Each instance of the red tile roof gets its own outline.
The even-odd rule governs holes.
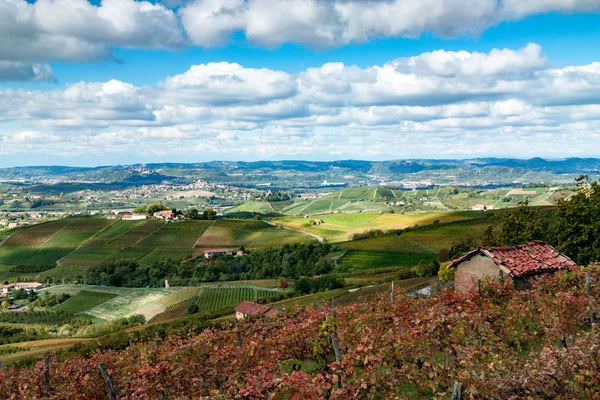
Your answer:
[[[244,301],[235,307],[235,311],[243,313],[243,314],[252,316],[259,315],[264,315],[270,317],[279,314],[279,310],[269,306],[248,301]]]
[[[482,254],[492,259],[505,272],[515,277],[520,277],[565,269],[576,266],[576,263],[566,256],[560,253],[550,245],[540,241],[533,241],[522,245],[501,247],[481,247],[467,253],[451,262],[447,268],[452,268],[457,266],[462,262],[469,259],[476,254]]]

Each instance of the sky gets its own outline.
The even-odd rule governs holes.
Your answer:
[[[0,167],[27,165],[62,165],[85,166],[158,162],[189,162],[219,160],[305,160],[509,157],[526,158],[600,157],[600,0],[31,0],[0,0]]]

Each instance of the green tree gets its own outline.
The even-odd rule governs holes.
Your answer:
[[[166,210],[166,207],[163,205],[159,203],[153,203],[148,206],[146,212],[148,213],[146,214],[152,215],[156,212],[162,211]]]
[[[193,207],[191,207],[187,209],[185,213],[186,217],[190,219],[200,219],[200,214],[197,208]]]
[[[453,242],[450,251],[449,258],[454,259],[469,251],[473,250],[478,246],[473,236],[468,232],[463,238],[457,241]]]
[[[497,246],[498,244],[498,239],[496,234],[494,230],[494,226],[490,225],[484,232],[482,238],[482,245],[487,246]]]
[[[217,214],[215,210],[213,208],[209,207],[203,212],[203,218],[207,220],[211,220],[216,219]]]
[[[145,214],[146,212],[146,207],[142,206],[137,206],[133,211],[134,214]]]
[[[507,210],[497,214],[494,217],[498,224],[500,229],[497,236],[497,241],[499,245],[507,246],[520,244],[535,240],[548,240],[549,222],[547,216],[536,208],[530,207],[527,201],[520,203],[516,209]]]
[[[556,224],[554,231],[557,249],[570,257],[580,265],[586,265],[593,260],[600,260],[600,182],[592,180],[587,174],[577,178],[573,195],[568,199],[562,199],[558,201],[555,214]]]

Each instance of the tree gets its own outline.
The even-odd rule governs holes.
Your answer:
[[[295,290],[299,293],[310,293],[311,289],[311,283],[309,279],[305,278],[301,278],[296,281],[295,286]]]
[[[482,238],[482,245],[487,246],[497,246],[498,244],[498,239],[496,233],[495,234],[493,225],[490,225],[484,232]]]
[[[453,242],[450,251],[449,258],[454,259],[476,248],[477,246],[476,242],[473,236],[468,232],[463,238],[457,241]]]
[[[592,180],[589,176],[583,175],[577,179],[573,194],[570,199],[562,199],[558,201],[555,215],[556,221],[554,232],[557,249],[565,254],[581,265],[586,265],[593,260],[600,260],[600,182]]]
[[[146,210],[147,214],[152,215],[157,212],[166,210],[166,207],[163,205],[159,203],[153,203],[148,206]]]
[[[450,260],[450,253],[448,249],[447,248],[443,248],[441,249],[440,249],[437,255],[437,259],[438,263],[442,263],[446,262]]]
[[[203,211],[203,219],[210,220],[212,220],[216,218],[217,214],[215,210],[213,208],[209,207]]]
[[[193,207],[191,207],[186,210],[185,214],[187,218],[195,220],[198,219],[200,219],[200,214],[197,208]]]
[[[146,212],[146,207],[142,206],[137,206],[133,211],[134,214],[145,214]]]
[[[508,246],[520,244],[535,240],[548,240],[549,222],[545,214],[535,208],[529,207],[528,200],[521,202],[516,209],[508,210],[497,214],[493,217],[498,223],[500,230],[496,237],[499,245]]]
[[[9,302],[5,300],[3,302],[2,300],[1,306],[5,309],[9,306]]]

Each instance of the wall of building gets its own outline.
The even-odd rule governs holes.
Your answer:
[[[465,292],[477,288],[477,281],[488,276],[499,276],[500,269],[490,258],[477,254],[470,259],[459,264],[456,269],[455,274],[455,290],[459,292]]]

